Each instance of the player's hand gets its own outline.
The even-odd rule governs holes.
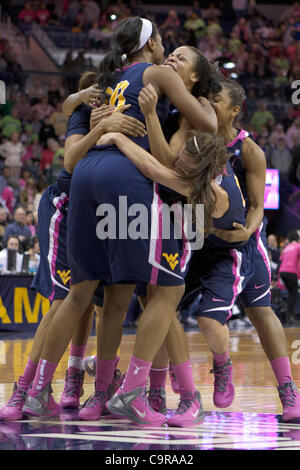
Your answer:
[[[208,110],[213,110],[215,113],[215,109],[213,103],[214,102],[212,102],[206,98],[201,96],[200,96],[197,98],[201,105]]]
[[[90,129],[92,130],[101,120],[106,118],[110,116],[115,110],[115,106],[109,105],[104,104],[99,107],[92,110],[90,118]]]
[[[119,134],[117,133],[109,132],[105,134],[98,140],[97,145],[101,145],[105,146],[114,145],[115,141],[115,137]]]
[[[201,104],[203,105],[201,106],[209,106],[211,105],[210,101],[206,98],[202,96],[200,96],[197,98],[200,103]]]
[[[250,237],[252,233],[244,226],[240,224],[234,222],[233,225],[233,230],[228,230],[214,229],[213,234],[229,242],[240,242],[249,240]]]
[[[116,132],[120,133],[134,137],[143,137],[147,134],[146,132],[145,125],[141,122],[135,118],[122,114],[123,108],[123,107],[116,111],[109,117],[104,120],[99,124],[101,127],[101,132],[107,133],[108,132]]]
[[[101,102],[101,95],[98,84],[94,84],[88,88],[80,91],[81,101],[85,104],[90,107],[95,108],[99,107]]]
[[[152,113],[156,113],[156,108],[158,100],[158,96],[154,87],[150,84],[149,84],[141,90],[139,94],[138,101],[140,108],[144,115],[145,116]]]

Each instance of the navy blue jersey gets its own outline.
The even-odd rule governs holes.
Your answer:
[[[90,131],[90,124],[91,108],[84,104],[77,107],[70,117],[69,120],[66,135],[66,139],[71,136],[76,134],[85,135]]]
[[[243,302],[245,307],[252,306],[258,307],[261,306],[270,306],[270,297],[271,271],[267,245],[266,229],[267,225],[267,218],[264,216],[263,220],[260,226],[251,236],[255,241],[256,245],[256,249],[254,254],[253,261],[255,268],[255,272],[250,282],[248,282],[247,287],[243,292]],[[246,171],[242,164],[242,147],[245,140],[250,134],[244,130],[238,130],[238,133],[235,139],[227,145],[227,149],[231,154],[230,163],[239,181],[242,192],[246,202],[246,206],[247,212],[249,207],[249,200],[246,181]]]
[[[77,134],[84,136],[89,133],[90,129],[90,122],[91,108],[90,108],[84,104],[79,105],[70,117],[68,124],[66,135],[66,139],[71,136]],[[63,169],[58,176],[57,180],[57,184],[60,191],[65,193],[69,196],[72,175],[65,169]]]
[[[245,200],[242,194],[239,182],[234,172],[231,167],[228,161],[225,168],[225,175],[220,175],[221,180],[220,185],[226,192],[229,198],[229,208],[222,217],[218,218],[213,218],[213,224],[215,228],[220,229],[228,230],[232,229],[233,222],[236,222],[240,224],[245,225],[246,221],[246,205]]]
[[[229,208],[221,218],[213,218],[213,224],[216,229],[229,230],[233,229],[232,223],[235,222],[244,225],[246,224],[246,204],[237,178],[228,161],[225,168],[225,175],[221,175],[218,177],[221,181],[219,183],[222,188],[227,192],[229,199]],[[237,246],[242,244],[240,243],[232,243],[221,239],[214,234],[210,234],[205,240],[206,243],[220,246]]]
[[[131,104],[130,108],[124,111],[124,114],[135,118],[144,123],[146,122],[138,103],[138,98],[140,90],[145,86],[143,82],[143,74],[146,68],[154,65],[150,63],[135,63],[131,65],[114,72],[112,85],[105,90],[109,96],[109,104],[117,107],[117,109],[126,104],[126,105]],[[169,111],[169,101],[167,97],[162,99],[158,100],[156,111],[162,126],[167,118]],[[138,145],[147,150],[149,150],[149,142],[147,136],[134,138],[135,137],[127,136]],[[90,149],[90,151],[98,150],[109,147],[106,146],[95,146]]]
[[[242,147],[245,140],[249,135],[248,131],[242,130],[238,130],[238,133],[235,139],[226,146],[226,147],[231,155],[230,162],[232,168],[238,179],[241,189],[243,195],[246,203],[246,211],[248,211],[249,205],[249,199],[247,190],[246,177],[246,171],[242,164]],[[266,216],[263,220],[265,227],[267,223]]]
[[[246,203],[246,207],[248,208],[249,202],[246,183],[246,172],[242,164],[242,147],[243,143],[248,136],[249,138],[249,133],[244,130],[239,130],[237,135],[235,139],[226,146],[226,147],[231,155],[230,162],[231,166],[233,169],[239,181],[243,195],[245,199]]]

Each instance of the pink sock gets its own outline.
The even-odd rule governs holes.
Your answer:
[[[275,359],[270,362],[279,386],[283,385],[284,383],[292,380],[292,376],[291,371],[289,358],[287,357],[280,357]]]
[[[77,346],[71,343],[70,348],[70,353],[68,361],[68,368],[72,367],[81,370],[85,369],[84,368],[83,359],[85,355],[87,345],[79,346]]]
[[[165,388],[167,375],[169,368],[170,367],[168,367],[160,369],[152,368],[151,367],[149,376],[150,378],[150,388],[154,389],[158,389],[162,387]]]
[[[95,389],[99,391],[107,391],[110,384],[112,383],[114,375],[116,360],[116,359],[109,360],[97,359],[96,372],[96,376]]]
[[[124,394],[132,390],[140,387],[144,388],[146,386],[147,382],[152,363],[143,360],[132,356],[121,390]]]
[[[52,382],[53,376],[58,364],[48,361],[44,359],[40,359],[38,363],[36,373],[32,385],[32,387],[29,392],[30,396],[37,396],[40,391],[45,388],[48,383]]]
[[[71,343],[70,348],[70,356],[74,356],[84,358],[86,350],[87,345],[79,346],[77,346]]]
[[[176,376],[179,385],[180,391],[181,396],[182,394],[183,393],[190,392],[194,393],[195,391],[195,387],[191,362],[190,360],[189,360],[184,363],[176,365],[172,365],[172,367]]]
[[[229,348],[222,354],[217,354],[213,352],[213,359],[217,366],[224,365],[229,358]]]
[[[22,390],[27,392],[33,380],[34,379],[38,364],[33,362],[30,358],[29,358],[25,368],[23,376],[20,376],[18,382],[18,387]]]

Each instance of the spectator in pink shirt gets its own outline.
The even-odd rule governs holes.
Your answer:
[[[233,27],[232,32],[236,33],[238,38],[239,39],[243,42],[247,42],[251,40],[252,34],[251,30],[246,19],[247,18],[241,17],[236,25]]]
[[[42,154],[42,158],[40,164],[40,169],[41,171],[48,170],[50,169],[53,162],[54,152],[54,148],[56,140],[50,137],[47,141],[47,147],[43,150]]]
[[[177,11],[173,9],[172,8],[169,12],[168,16],[165,21],[162,25],[161,28],[164,30],[168,28],[172,28],[176,29],[180,27],[180,21],[178,17]]]
[[[297,231],[292,231],[287,234],[288,243],[283,250],[280,259],[281,263],[279,269],[279,275],[281,280],[284,284],[288,292],[287,317],[288,322],[297,321],[296,314],[296,306],[298,298],[298,275],[300,263],[300,249],[299,236]]]
[[[36,13],[36,18],[40,25],[43,26],[47,25],[50,17],[50,13],[48,9],[46,8],[46,4],[42,2],[41,4],[40,2],[39,8]]]
[[[24,121],[31,121],[32,113],[32,107],[25,93],[21,93],[21,94],[17,102],[14,107],[17,113],[17,118]]]
[[[39,120],[43,120],[45,117],[50,115],[55,111],[53,107],[50,104],[49,106],[48,98],[47,96],[43,96],[40,103],[34,105],[33,107],[33,111],[36,111]]]
[[[35,20],[35,15],[36,17],[34,10],[32,9],[31,2],[26,2],[24,9],[19,13],[18,19],[22,22],[29,25],[30,24]]]
[[[272,141],[272,144],[278,144],[279,139],[283,139],[287,144],[286,139],[286,134],[284,131],[284,126],[281,124],[277,124],[275,128],[275,129],[274,133],[273,131],[270,137]]]
[[[13,190],[13,189],[9,184],[2,192],[0,196],[1,198],[4,202],[6,207],[12,216],[15,200]]]
[[[287,145],[291,150],[297,145],[300,143],[300,117],[297,117],[287,131],[286,136],[286,141]]]
[[[26,213],[26,224],[29,229],[30,230],[33,237],[36,235],[36,228],[34,224],[34,215],[33,211],[29,210],[27,210]]]

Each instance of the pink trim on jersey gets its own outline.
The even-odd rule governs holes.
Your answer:
[[[268,272],[269,280],[269,284],[267,290],[260,295],[251,302],[251,304],[259,300],[264,297],[268,294],[270,295],[271,277],[271,270],[270,263],[267,251],[260,236],[261,231],[263,226],[263,222],[259,227],[254,233],[256,237],[257,241],[257,249],[261,255],[266,266]]]
[[[156,262],[160,264],[162,253],[162,220],[163,214],[161,210],[162,202],[161,198],[159,197],[158,190],[158,186],[159,185],[155,184],[154,189],[154,204],[158,205],[158,216],[154,220],[154,228],[156,237],[155,240],[156,243],[155,248],[155,252],[154,257]],[[159,267],[153,266],[151,274],[151,278],[150,283],[153,284],[157,284],[158,275],[159,271]],[[150,243],[152,243],[152,232],[151,235],[151,239]]]
[[[116,71],[121,72],[122,70],[122,72],[126,71],[130,68],[140,63],[138,62],[134,62],[136,63],[131,64],[120,69],[116,69]]]
[[[204,312],[223,311],[227,311],[227,309],[229,313],[227,319],[231,318],[232,312],[232,308],[238,295],[242,292],[242,285],[244,280],[244,276],[242,276],[240,271],[242,263],[242,253],[234,249],[230,250],[230,254],[233,258],[232,272],[235,279],[233,286],[233,296],[231,302],[232,303],[228,306],[217,307],[210,309],[204,310]]]
[[[241,130],[235,138],[235,139],[228,144],[227,145],[226,147],[229,148],[235,145],[235,143],[239,140],[240,140],[244,141],[249,135],[249,133],[245,130]]]
[[[180,259],[180,264],[181,272],[185,272],[188,263],[191,257],[191,250],[190,243],[186,235],[186,222],[183,215],[181,203],[177,203],[172,206],[174,209],[174,213],[179,216],[179,220],[181,225],[181,229],[183,246],[182,255]]]
[[[268,254],[261,238],[260,235],[263,226],[263,222],[255,232],[254,231],[257,241],[257,248],[260,253],[261,254],[265,264],[268,271],[269,277],[269,282],[271,285],[271,270],[270,263],[269,259]]]
[[[232,271],[235,278],[235,280],[233,286],[233,297],[231,303],[232,307],[233,306],[236,300],[236,299],[241,292],[242,290],[242,283],[245,277],[241,276],[240,270],[242,262],[242,254],[236,250],[232,249],[230,253],[234,260]],[[232,316],[232,311],[230,308],[226,321]]]
[[[234,260],[232,268],[232,272],[235,279],[234,281],[233,288],[233,297],[231,302],[232,306],[234,302],[239,293],[239,289],[238,288],[240,281],[241,277],[240,276],[240,267],[241,263],[239,259],[238,258],[237,251],[235,250],[230,250],[230,253]]]
[[[163,271],[174,277],[175,277],[183,281],[183,277],[161,265],[162,252],[163,222],[163,212],[162,207],[163,203],[159,196],[158,191],[158,187],[157,183],[153,183],[153,198],[151,212],[151,230],[150,247],[148,261],[153,267],[152,268],[150,282],[152,284],[157,284],[158,277],[159,271]]]
[[[52,217],[50,222],[49,231],[49,248],[48,259],[50,270],[51,277],[53,284],[53,290],[49,300],[53,300],[55,292],[55,284],[59,285],[59,286],[69,292],[69,289],[57,282],[55,278],[56,270],[56,262],[59,242],[58,241],[59,235],[59,231],[60,223],[63,217],[63,215],[60,210],[63,205],[68,201],[68,197],[66,193],[62,193],[60,197],[53,200],[53,203],[57,209],[55,213]]]
[[[182,222],[183,247],[183,252],[180,261],[181,272],[185,272],[186,268],[191,256],[191,250],[190,243],[185,233],[185,228],[184,219]]]
[[[279,270],[279,274],[281,272],[285,272],[294,273],[298,274],[299,270],[300,258],[300,243],[294,241],[290,243],[284,248],[284,249],[280,257],[281,263]]]
[[[230,310],[228,316],[226,318],[226,322],[231,318],[232,314],[232,310]]]

